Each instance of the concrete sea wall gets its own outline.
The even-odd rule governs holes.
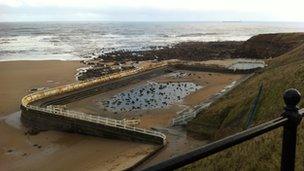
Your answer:
[[[213,65],[203,65],[195,64],[197,65],[181,64],[174,64],[176,65],[171,65],[172,68],[182,70],[200,71],[207,72],[214,72],[223,73],[240,74],[249,74],[254,72],[260,69],[261,68],[254,68],[245,70],[241,70],[235,69],[235,70],[223,67],[221,67]]]
[[[26,108],[21,106],[22,113],[21,118],[22,123],[27,127],[31,129],[36,132],[50,130],[57,130],[75,133],[77,133],[95,136],[120,139],[128,140],[137,141],[155,144],[164,145],[165,143],[163,138],[157,136],[146,134],[141,132],[128,130],[101,124],[91,122],[83,120],[62,116],[52,114],[44,112],[34,110]]]

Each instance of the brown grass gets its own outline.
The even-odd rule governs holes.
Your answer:
[[[253,124],[256,124],[264,122],[279,116],[283,110],[284,105],[282,95],[285,90],[289,88],[297,88],[300,92],[304,92],[304,43],[302,45],[283,55],[269,61],[269,67],[241,85],[209,108],[188,124],[188,130],[197,137],[208,138],[214,140],[221,138],[239,131],[243,130],[248,117],[248,112],[253,101],[258,92],[258,87],[261,81],[264,85],[263,95]],[[278,170],[280,165],[281,141],[281,130],[277,130],[227,150],[195,163],[183,169],[192,170],[240,170]],[[303,170],[304,138],[304,123],[302,123],[298,135],[297,170]],[[299,105],[303,107],[303,100]]]

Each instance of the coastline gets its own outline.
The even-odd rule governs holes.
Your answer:
[[[0,87],[1,97],[0,101],[2,104],[0,108],[0,134],[4,136],[0,141],[0,160],[0,170],[39,170],[47,168],[46,170],[61,170],[65,169],[82,170],[97,170],[101,169],[112,170],[121,170],[129,167],[136,163],[146,156],[152,151],[156,149],[155,146],[126,141],[114,140],[69,133],[51,131],[43,132],[34,136],[27,135],[24,127],[13,126],[11,120],[18,123],[18,114],[20,99],[29,92],[30,88],[52,87],[73,82],[75,81],[74,75],[76,74],[76,69],[86,65],[78,61],[73,61],[43,60],[41,61],[14,61],[0,62],[0,78],[3,82]],[[214,53],[218,56],[210,59],[222,62],[223,57],[221,53]],[[229,60],[232,53],[228,53],[225,58]],[[205,54],[206,53],[201,53],[202,60]],[[54,163],[51,167],[48,163]],[[120,62],[120,57],[116,59]],[[182,58],[187,56],[181,55]],[[247,51],[251,51],[250,47]]]
[[[75,80],[76,69],[85,66],[78,61],[69,61],[47,60],[45,61],[12,61],[0,62],[0,77],[1,81],[0,92],[1,97],[0,116],[0,133],[2,137],[0,140],[0,170],[63,170],[68,168],[75,170],[98,170],[102,169],[111,170],[121,170],[129,167],[142,159],[149,153],[155,149],[156,146],[126,141],[115,140],[69,133],[52,131],[42,132],[37,135],[32,136],[26,135],[26,130],[19,121],[20,114],[19,110],[20,100],[23,96],[29,93],[29,89],[43,87],[52,87],[69,83],[74,82]]]

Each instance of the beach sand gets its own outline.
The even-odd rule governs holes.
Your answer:
[[[25,134],[26,128],[24,128],[20,122],[20,114],[19,107],[21,98],[25,95],[29,93],[28,89],[43,87],[52,87],[65,84],[70,83],[75,81],[74,75],[77,69],[83,65],[78,61],[17,61],[15,62],[0,62],[0,119],[0,170],[121,170],[131,166],[156,148],[156,146],[126,141],[115,140],[69,133],[53,131],[42,132],[37,135],[31,136]]]
[[[0,116],[1,116],[15,112],[19,110],[20,101],[22,97],[29,93],[29,89],[36,87],[52,87],[65,84],[70,83],[75,81],[74,74],[76,73],[76,69],[83,65],[78,61],[69,61],[71,62],[63,61],[14,61],[12,62],[0,62],[0,78],[1,82],[0,87],[0,105]]]

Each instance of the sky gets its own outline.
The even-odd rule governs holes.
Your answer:
[[[273,21],[296,22],[304,22],[304,13],[303,8],[304,4],[304,0],[0,0],[0,21],[4,22],[25,21]]]

